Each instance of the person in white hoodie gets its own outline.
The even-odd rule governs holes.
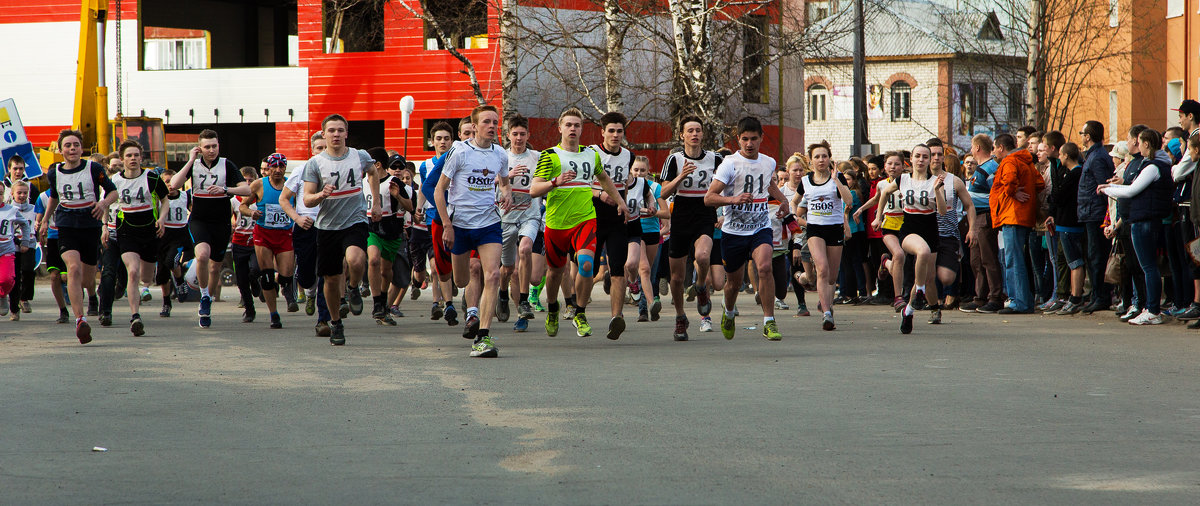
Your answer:
[[[15,285],[18,272],[16,261],[16,254],[20,252],[24,253],[35,247],[35,243],[32,225],[28,219],[17,206],[0,201],[0,316],[8,314],[10,309],[9,298]],[[3,185],[0,183],[0,194],[4,193]]]

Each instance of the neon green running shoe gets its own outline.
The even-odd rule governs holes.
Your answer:
[[[530,291],[528,298],[528,302],[533,309],[538,312],[547,312],[546,308],[540,303],[540,294],[541,288],[537,287],[533,287]]]
[[[727,340],[733,339],[735,332],[735,318],[723,313],[720,326],[722,334]]]
[[[573,323],[577,330],[577,335],[580,337],[584,337],[592,335],[592,330],[587,321],[586,315],[583,313],[577,313],[573,319]]]
[[[557,335],[559,328],[559,315],[558,311],[551,311],[547,313],[545,324],[546,333],[550,337],[554,337]]]
[[[778,341],[782,339],[782,336],[778,330],[776,320],[772,320],[765,323],[763,327],[763,335],[767,340],[774,341]]]
[[[490,336],[486,336],[473,343],[470,355],[472,357],[487,358],[494,358],[498,356],[498,350],[495,345],[493,340]]]

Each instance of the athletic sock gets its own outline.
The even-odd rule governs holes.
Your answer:
[[[477,341],[487,337],[489,336],[489,329],[483,328],[482,328],[477,331]]]
[[[499,293],[499,299],[505,301],[509,300],[509,294],[508,290],[500,290]]]
[[[915,285],[913,289],[920,292],[924,293],[925,291],[925,285]]]
[[[1074,304],[1081,304],[1082,302],[1082,296],[1070,296],[1068,301]]]
[[[204,297],[210,297],[210,294],[208,288],[201,288],[201,296]]]
[[[764,316],[763,321],[763,323],[764,325],[775,320],[775,318],[774,317],[770,317]]]
[[[729,318],[734,318],[735,316],[734,312],[730,310],[727,310],[723,313]]]
[[[519,301],[527,301],[528,299],[528,293],[520,293]]]
[[[387,294],[380,294],[382,295],[372,296],[373,303],[381,307],[386,307],[386,302]]]
[[[548,302],[547,307],[548,311],[551,312],[558,312],[560,308],[559,303],[557,300],[552,301]]]
[[[907,304],[905,307],[903,314],[906,316],[910,316],[914,314],[914,309],[911,304]]]
[[[467,310],[467,315],[473,315],[478,316],[478,308],[476,307],[468,307]]]
[[[575,297],[573,296],[566,296],[568,297],[564,297],[564,301],[568,304],[572,306],[575,306]]]

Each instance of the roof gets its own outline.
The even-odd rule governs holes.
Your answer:
[[[958,10],[926,0],[864,0],[865,24],[865,51],[867,57],[912,56],[953,54],[964,55],[1025,56],[1025,44],[1019,31],[1003,26],[994,12],[971,9]],[[841,2],[841,10],[813,25],[810,30],[825,30],[829,38],[813,45],[818,48],[807,54],[807,58],[851,58],[854,50],[854,33],[851,29],[853,16],[853,2]]]

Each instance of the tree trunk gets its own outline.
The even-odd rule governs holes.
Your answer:
[[[711,15],[704,0],[669,0],[675,50],[675,80],[683,93],[675,95],[675,123],[683,114],[696,114],[704,120],[706,133],[704,147],[715,148],[724,143],[724,106],[718,98],[718,91],[715,86],[712,43],[708,33],[711,23]]]
[[[503,0],[503,9],[501,16],[500,58],[502,81],[502,99],[501,108],[506,117],[517,113],[516,100],[518,89],[517,34],[518,33],[516,21],[517,11],[517,0]]]
[[[1027,69],[1025,107],[1025,123],[1035,125],[1039,128],[1044,128],[1046,121],[1043,112],[1044,106],[1042,93],[1045,75],[1042,61],[1041,40],[1045,33],[1045,10],[1044,0],[1029,0],[1029,21],[1030,35],[1028,39]]]
[[[624,107],[621,86],[622,71],[623,41],[625,30],[620,26],[619,17],[620,8],[617,0],[605,0],[604,7],[604,24],[606,41],[605,54],[604,78],[606,95],[606,104],[608,112],[620,112]]]

